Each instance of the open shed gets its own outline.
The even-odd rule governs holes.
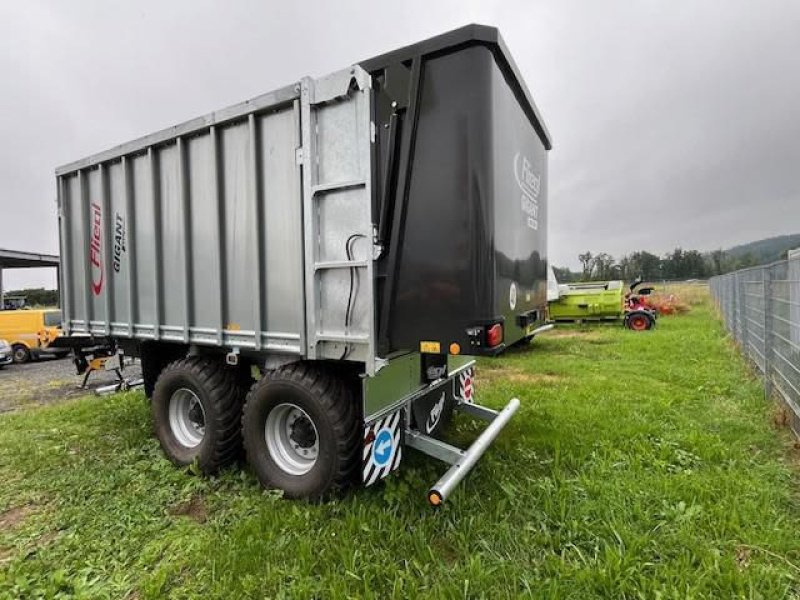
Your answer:
[[[3,271],[9,269],[42,268],[56,268],[57,290],[60,285],[60,256],[4,249],[0,249],[0,311],[5,305],[5,298],[3,280]]]

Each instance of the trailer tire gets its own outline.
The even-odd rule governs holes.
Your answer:
[[[237,383],[236,373],[213,359],[198,357],[188,357],[171,363],[163,370],[156,381],[151,404],[155,432],[163,450],[169,459],[178,466],[186,466],[195,463],[203,474],[211,475],[235,461],[241,453],[241,434],[240,430],[242,399],[242,394]]]
[[[297,362],[269,372],[252,387],[247,397],[242,418],[243,443],[248,461],[263,487],[281,489],[287,498],[320,501],[335,491],[345,488],[354,478],[358,464],[361,430],[358,424],[358,412],[355,400],[349,386],[342,379],[312,363]]]

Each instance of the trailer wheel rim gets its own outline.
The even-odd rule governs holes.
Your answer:
[[[169,421],[171,430],[178,443],[188,448],[195,448],[201,444],[205,435],[205,413],[202,403],[194,391],[186,388],[181,388],[173,393],[169,402]]]
[[[265,439],[268,451],[272,459],[280,469],[289,474],[297,476],[306,474],[313,468],[316,463],[319,452],[319,439],[316,427],[307,413],[297,405],[289,403],[281,403],[273,408],[268,414],[265,425]]]

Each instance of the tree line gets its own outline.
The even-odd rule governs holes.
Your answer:
[[[49,290],[42,288],[31,288],[9,291],[5,291],[5,297],[25,297],[27,305],[32,306],[54,306],[58,305],[58,292],[55,290]]]
[[[614,280],[632,280],[639,276],[652,280],[673,280],[702,279],[757,265],[761,263],[754,255],[731,256],[721,249],[705,253],[695,250],[676,249],[660,257],[647,251],[636,251],[616,259],[610,254],[603,252],[597,254],[587,251],[577,255],[581,265],[581,271],[573,271],[567,268],[552,267],[559,282]]]

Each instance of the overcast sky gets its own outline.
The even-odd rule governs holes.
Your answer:
[[[474,21],[499,27],[555,139],[550,158],[550,251],[553,264],[577,266],[577,254],[588,249],[619,255],[640,248],[662,253],[677,246],[707,250],[780,234],[800,232],[800,2],[795,0],[575,1],[410,1],[392,2],[341,0],[335,2],[155,1],[29,1],[0,3],[0,247],[57,253],[54,167],[292,82],[305,75],[320,76],[363,59]],[[6,272],[6,286],[53,285],[55,277],[43,272]]]

